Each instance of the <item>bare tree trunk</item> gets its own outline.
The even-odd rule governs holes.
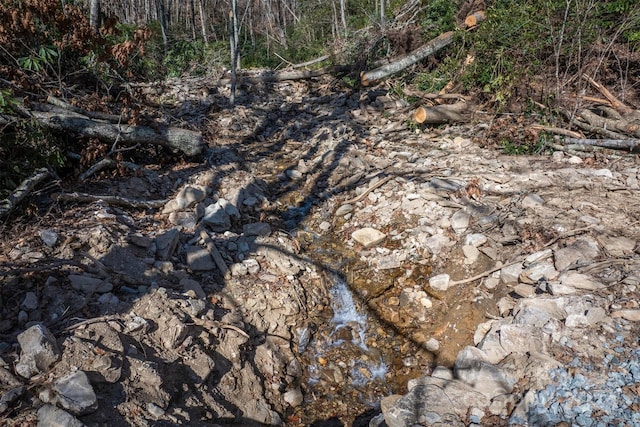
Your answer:
[[[94,34],[98,34],[101,23],[101,15],[100,0],[90,0],[90,25]]]
[[[234,37],[235,49],[235,66],[237,69],[241,69],[241,59],[239,51],[239,29],[238,16],[238,12],[237,8],[238,8],[237,0],[232,0],[233,14]]]
[[[229,25],[228,23],[229,31],[230,50],[231,60],[231,77],[230,100],[231,105],[235,105],[236,76],[237,60],[237,48],[238,48],[235,22],[237,22],[237,0],[232,0],[232,7],[229,13]]]
[[[340,0],[340,9],[341,19],[343,30],[346,37],[347,31],[346,12],[346,0]]]
[[[164,4],[164,0],[156,0],[157,9],[157,13],[161,29],[162,36],[165,56],[168,51],[168,44],[167,25],[168,25],[165,13]]]
[[[385,2],[384,0],[380,0],[380,14],[381,24],[384,28],[385,22]]]
[[[207,32],[206,27],[206,22],[204,12],[204,5],[203,7],[204,0],[199,0],[199,11],[201,24],[201,28],[203,40],[205,44],[208,44]]]

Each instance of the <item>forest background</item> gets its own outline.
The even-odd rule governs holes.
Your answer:
[[[227,76],[232,57],[230,45],[237,44],[237,68],[281,70],[311,61],[307,68],[325,68],[332,65],[348,65],[337,80],[351,90],[360,88],[360,73],[413,51],[444,32],[455,31],[455,42],[384,82],[389,91],[412,103],[418,93],[456,92],[473,98],[478,108],[498,114],[536,115],[536,121],[556,125],[567,120],[558,108],[576,111],[589,84],[585,75],[605,86],[626,104],[637,107],[640,73],[640,5],[634,0],[537,0],[533,1],[357,0],[5,0],[0,5],[0,122],[3,126],[0,141],[0,197],[7,197],[34,169],[45,166],[64,177],[76,176],[101,154],[92,141],[47,129],[30,118],[29,109],[51,96],[90,110],[116,114],[128,109],[127,121],[132,124],[152,121],[130,90],[130,83],[201,77],[217,80]],[[543,151],[545,133],[536,133],[533,138],[512,139],[501,137],[496,141],[503,149],[517,154]],[[472,30],[463,27],[465,17],[480,10],[487,19]]]

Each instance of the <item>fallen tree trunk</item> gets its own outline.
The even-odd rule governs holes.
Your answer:
[[[449,31],[438,36],[419,48],[400,58],[390,63],[373,70],[361,73],[361,85],[366,86],[378,81],[390,75],[398,72],[420,61],[426,57],[436,52],[446,46],[452,43],[455,32]]]
[[[578,115],[592,126],[617,132],[627,135],[631,137],[640,138],[640,124],[634,122],[630,122],[624,119],[620,120],[611,119],[602,117],[588,110],[583,110],[578,113]]]
[[[50,176],[50,172],[46,169],[42,168],[37,170],[28,178],[23,181],[12,193],[8,198],[0,203],[0,217],[4,217],[11,212],[19,202],[29,195],[32,190],[41,182]]]
[[[566,137],[563,142],[566,144],[572,144],[594,146],[613,149],[636,151],[640,150],[640,139],[596,139],[576,138]]]
[[[34,111],[29,111],[30,115],[45,127],[59,131],[72,132],[81,137],[97,138],[103,141],[111,142],[120,141],[130,143],[139,143],[154,144],[181,151],[190,156],[200,154],[204,147],[201,133],[177,127],[160,127],[156,128],[144,126],[137,126],[99,122],[79,116],[75,113],[68,114]],[[0,121],[6,120],[6,116],[0,117]]]
[[[253,76],[244,76],[238,75],[237,80],[238,84],[247,83],[251,84],[270,83],[293,80],[298,80],[307,79],[324,75],[338,73],[343,73],[351,71],[354,68],[351,66],[332,66],[315,70],[295,70],[273,71],[263,73]],[[214,83],[217,86],[225,86],[231,83],[231,79],[221,79]]]
[[[464,102],[460,102],[455,104],[445,104],[433,106],[422,106],[413,111],[413,118],[416,123],[423,124],[441,124],[451,122],[463,122],[469,120],[463,113],[468,110],[468,105]]]

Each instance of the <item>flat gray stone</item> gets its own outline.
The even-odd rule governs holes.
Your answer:
[[[195,280],[187,278],[180,279],[180,284],[185,292],[189,291],[193,291],[198,298],[202,299],[206,298],[206,294],[203,289],[200,283]]]
[[[633,254],[634,250],[636,246],[636,241],[627,237],[621,236],[602,236],[598,238],[598,240],[604,248],[605,252],[609,254],[612,257],[621,257]]]
[[[102,279],[89,276],[85,275],[78,275],[72,274],[68,277],[71,283],[73,289],[80,291],[87,294],[92,293],[107,293],[113,291],[113,286],[111,283],[107,282]]]
[[[464,259],[465,264],[473,264],[478,260],[480,253],[476,246],[470,245],[466,245],[461,248],[465,257],[465,261]]]
[[[549,282],[547,285],[549,293],[554,296],[567,295],[573,294],[577,292],[577,290],[575,287],[566,285],[558,282]]]
[[[585,264],[597,258],[600,252],[596,243],[586,239],[579,239],[563,248],[556,250],[554,253],[555,266],[558,271],[562,271],[575,264]]]
[[[206,196],[206,192],[201,188],[196,187],[192,186],[186,186],[177,194],[175,199],[178,208],[181,209],[189,208],[193,207],[197,203],[203,200]]]
[[[611,317],[614,318],[621,318],[626,320],[631,321],[637,322],[640,321],[640,309],[624,309],[622,310],[617,310],[611,313]]]
[[[284,401],[288,403],[291,407],[297,407],[301,405],[303,401],[303,395],[300,387],[295,387],[290,389],[285,392],[283,397]]]
[[[490,398],[503,394],[511,393],[516,382],[516,379],[512,378],[503,370],[498,366],[488,363],[483,352],[475,347],[468,346],[458,353],[454,366],[454,376],[481,393]]]
[[[335,216],[343,216],[347,214],[352,212],[354,208],[353,205],[349,204],[343,204],[345,205],[341,205],[337,210],[336,209]]]
[[[34,309],[38,308],[38,298],[35,292],[26,292],[25,297],[22,302],[21,307],[28,311],[36,310]]]
[[[247,236],[257,236],[268,237],[272,231],[270,225],[267,223],[261,222],[256,223],[243,224],[243,234]]]
[[[544,199],[538,195],[533,193],[529,193],[522,201],[521,204],[523,208],[534,208],[540,206],[544,203]]]
[[[220,199],[219,201],[210,205],[205,208],[204,215],[202,221],[214,231],[219,232],[223,232],[229,230],[231,226],[231,222],[230,217],[226,210],[224,206],[220,204]]]
[[[61,378],[54,384],[53,389],[57,395],[57,403],[65,409],[75,415],[83,415],[94,411],[98,408],[97,398],[85,372],[79,370]]]
[[[250,259],[243,260],[242,263],[246,266],[248,274],[257,274],[261,269],[260,265],[257,260],[253,258],[248,258]]]
[[[522,264],[514,264],[505,267],[500,270],[500,278],[503,283],[514,283],[518,282],[518,279],[523,270]]]
[[[215,361],[198,345],[190,347],[188,353],[183,358],[186,365],[190,368],[192,377],[198,385],[204,384],[210,376],[215,367]]]
[[[54,247],[58,239],[58,235],[55,231],[48,229],[40,231],[40,237],[45,245],[49,247]]]
[[[173,228],[161,234],[155,238],[156,248],[156,254],[160,260],[167,260],[173,256],[179,240],[179,233],[178,229]]]
[[[474,233],[466,236],[465,241],[465,245],[471,245],[477,248],[483,245],[487,242],[488,239],[486,235],[478,233]]]
[[[15,366],[16,373],[25,378],[30,378],[36,374],[43,373],[49,370],[53,364],[57,362],[61,356],[61,352],[55,338],[47,328],[41,324],[37,324],[18,335],[17,339],[21,349],[21,353],[19,361]]]
[[[533,286],[528,284],[521,283],[513,287],[515,293],[520,296],[524,298],[528,298],[534,295],[535,295],[535,290],[537,289]]]
[[[386,239],[386,235],[378,230],[371,228],[363,228],[353,232],[351,236],[356,242],[366,248],[369,248],[373,246],[377,245]]]
[[[536,284],[541,280],[550,281],[558,279],[558,273],[554,266],[551,262],[543,261],[536,263],[530,265],[523,270],[519,277],[519,281],[530,284]]]
[[[572,287],[577,289],[588,290],[594,290],[599,289],[605,286],[601,283],[597,282],[592,276],[586,274],[582,274],[574,271],[569,271],[569,272],[562,274],[559,278],[560,283],[563,285]]]
[[[189,268],[193,271],[210,271],[215,269],[216,267],[215,263],[212,258],[208,249],[203,248],[196,246],[186,246],[185,249],[186,258],[186,262]]]
[[[50,404],[46,404],[39,408],[37,412],[38,426],[41,427],[83,427],[86,425],[66,411]]]

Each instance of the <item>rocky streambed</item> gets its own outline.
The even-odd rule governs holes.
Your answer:
[[[202,81],[164,95],[160,102],[175,102],[167,114],[183,118],[179,111],[204,111],[195,121],[208,130],[208,159],[165,170],[149,164],[136,175],[86,183],[82,191],[147,199],[167,199],[163,209],[142,211],[103,203],[51,204],[40,222],[26,221],[6,228],[2,249],[2,289],[0,416],[6,425],[361,425],[380,426],[443,425],[640,425],[638,327],[640,320],[638,161],[635,156],[618,153],[578,155],[559,151],[539,156],[507,156],[479,145],[489,126],[481,124],[414,131],[406,127],[401,103],[382,89],[356,92],[327,80],[246,88],[233,109],[224,103],[224,93],[200,97]]]

